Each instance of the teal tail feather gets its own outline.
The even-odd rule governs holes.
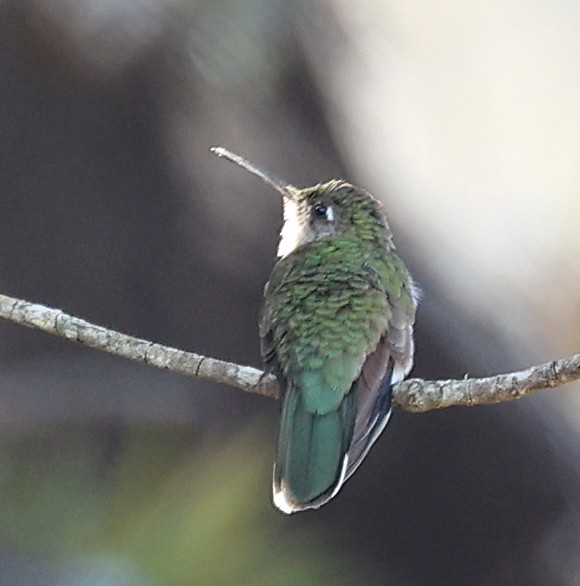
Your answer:
[[[355,418],[354,392],[348,393],[337,410],[321,415],[307,410],[301,390],[288,383],[284,394],[274,473],[273,492],[275,506],[287,514],[310,508],[318,508],[332,498],[340,488],[345,479],[348,464],[346,455],[351,442]]]

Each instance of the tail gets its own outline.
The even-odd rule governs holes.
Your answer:
[[[318,508],[332,498],[339,490],[345,479],[348,463],[346,455],[351,443],[355,418],[354,393],[350,392],[344,398],[338,409],[323,415],[319,415],[306,409],[302,393],[300,389],[288,384],[284,394],[273,481],[273,498],[275,506],[286,514],[310,508]]]

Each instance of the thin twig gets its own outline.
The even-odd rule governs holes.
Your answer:
[[[67,314],[59,310],[13,298],[0,294],[0,318],[22,325],[33,328],[118,356],[177,373],[222,383],[250,392],[273,398],[278,398],[278,390],[275,379],[271,376],[264,376],[260,370],[173,348],[113,331]],[[397,384],[393,389],[395,404],[408,411],[421,412],[453,406],[471,406],[503,402],[521,398],[543,389],[556,387],[580,379],[580,353],[567,358],[532,367],[522,371],[485,378],[437,381],[427,381],[420,379],[411,379]]]

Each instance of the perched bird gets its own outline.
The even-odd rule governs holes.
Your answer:
[[[269,176],[251,163],[221,147],[213,147],[212,151],[253,173],[274,187],[283,196],[284,220],[276,263],[266,286],[260,324],[261,349],[266,371],[274,373],[280,386],[282,399],[281,418],[273,476],[273,499],[275,506],[285,513],[320,507],[336,495],[343,484],[356,470],[388,422],[391,410],[391,387],[408,375],[413,363],[413,330],[418,294],[407,268],[395,253],[391,233],[379,202],[366,191],[341,180],[333,180],[307,188],[300,189]]]

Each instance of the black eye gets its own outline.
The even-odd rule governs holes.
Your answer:
[[[314,215],[320,218],[326,218],[327,216],[328,209],[328,205],[324,203],[319,203],[315,205],[314,210]]]

